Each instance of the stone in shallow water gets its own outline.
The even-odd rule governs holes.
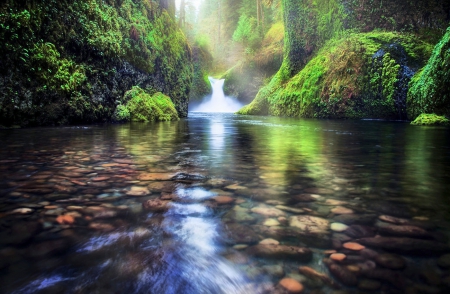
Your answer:
[[[291,278],[285,278],[281,280],[280,279],[279,285],[283,288],[289,293],[300,293],[303,291],[304,287],[302,284],[295,280]]]
[[[144,173],[140,175],[137,178],[142,181],[167,181],[172,179],[175,175],[176,174],[170,173]]]
[[[276,226],[280,225],[279,221],[275,219],[271,218],[267,219],[266,219],[263,224],[263,225],[268,226]]]
[[[280,243],[280,242],[276,240],[271,238],[266,238],[268,239],[265,239],[259,242],[259,244],[268,245],[279,245]]]
[[[356,275],[344,267],[336,264],[332,261],[329,259],[324,258],[324,263],[328,268],[332,275],[337,279],[343,284],[347,286],[356,286],[358,282]]]
[[[150,195],[151,193],[148,189],[148,188],[140,186],[132,186],[129,191],[126,192],[126,195],[131,196],[137,197]]]
[[[345,232],[345,234],[353,238],[373,237],[374,235],[375,237],[375,232],[374,228],[368,226],[358,225],[351,225]]]
[[[425,230],[421,228],[415,226],[407,225],[399,225],[387,224],[383,223],[382,225],[381,221],[377,226],[380,235],[394,236],[403,237],[424,238],[428,238],[428,239],[432,238],[432,235]]]
[[[333,218],[334,221],[343,223],[349,225],[357,224],[362,225],[372,225],[375,221],[377,216],[374,214],[340,214],[342,215],[338,215]]]
[[[290,202],[312,202],[317,200],[316,197],[312,196],[315,194],[302,194],[293,196],[290,198]],[[315,196],[317,196],[316,194]]]
[[[440,254],[450,252],[450,247],[446,244],[435,241],[402,237],[372,237],[370,238],[362,238],[355,241],[369,247],[378,248],[382,248],[386,250],[396,251],[423,256]]]
[[[34,212],[34,209],[28,208],[18,208],[8,212],[7,214],[22,214],[22,215],[26,214],[30,214]]]
[[[406,262],[404,258],[398,255],[393,254],[383,253],[384,254],[380,254],[375,257],[375,262],[380,265],[386,268],[391,269],[401,269],[405,267],[406,266]]]
[[[293,216],[289,218],[289,225],[292,227],[296,227],[301,229],[302,230],[307,231],[313,233],[328,233],[329,231],[329,221],[323,218],[312,216],[306,215],[303,215],[299,216]]]
[[[345,231],[348,227],[347,225],[340,223],[333,223],[330,225],[330,229],[333,231],[337,232],[341,232]]]
[[[347,203],[347,202],[334,199],[328,199],[325,201],[325,205],[333,206],[346,205]]]
[[[230,204],[234,202],[236,200],[232,197],[228,196],[216,196],[212,198],[215,201],[220,205]]]
[[[168,210],[170,206],[170,201],[158,199],[151,199],[146,201],[142,204],[142,206],[143,208],[148,211],[159,212],[164,212]]]
[[[379,281],[368,279],[361,279],[358,284],[358,288],[361,290],[373,291],[377,290],[381,287],[381,283]]]
[[[331,210],[332,213],[337,214],[353,214],[354,212],[353,210],[342,206],[338,206],[332,209]]]
[[[318,280],[322,281],[323,282],[336,289],[340,289],[340,285],[332,279],[327,275],[323,273],[321,273],[310,267],[306,266],[300,266],[298,270],[302,274],[311,279]]]
[[[282,259],[286,259],[302,261],[310,261],[312,258],[312,251],[307,248],[297,247],[295,246],[277,245],[258,244],[247,248],[247,252],[258,257]]]
[[[267,274],[273,277],[275,277],[280,278],[284,276],[284,271],[283,266],[279,265],[264,265],[266,266],[262,266],[262,270]]]
[[[233,223],[227,225],[228,233],[230,237],[234,242],[236,244],[249,244],[256,243],[261,239],[258,234],[255,233],[253,229],[249,226]]]
[[[75,221],[74,217],[70,215],[61,215],[56,218],[56,222],[58,222],[60,224],[69,224],[69,225],[74,223]]]
[[[265,207],[259,206],[251,209],[252,212],[263,215],[269,217],[273,217],[284,216],[285,214],[284,212],[278,209],[270,207]]]
[[[113,231],[116,228],[110,224],[105,223],[91,222],[88,227],[91,229],[107,232]]]
[[[358,243],[354,242],[347,242],[342,245],[342,246],[347,249],[355,251],[359,251],[364,249],[366,247]]]
[[[290,212],[296,214],[303,214],[305,211],[303,209],[290,207],[281,205],[277,205],[276,207],[275,205],[275,208],[285,211]]]
[[[346,255],[341,253],[334,253],[330,255],[330,259],[332,259],[334,261],[344,261],[342,260],[346,259]]]

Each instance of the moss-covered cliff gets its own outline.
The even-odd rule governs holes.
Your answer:
[[[450,26],[445,35],[435,47],[431,56],[426,66],[414,76],[410,84],[408,95],[408,118],[413,120],[422,113],[433,113],[450,117]]]
[[[364,1],[318,0],[282,0],[283,12],[286,29],[283,64],[269,83],[260,90],[252,102],[238,112],[242,114],[266,114],[286,116],[352,118],[363,117],[407,119],[406,99],[409,82],[416,71],[426,63],[432,48],[427,42],[435,42],[443,33],[449,22],[450,3],[438,1],[411,1],[378,0]]]
[[[123,95],[134,86],[138,86],[151,94],[161,92],[170,97],[181,117],[187,115],[188,98],[192,77],[191,51],[183,34],[177,27],[173,18],[154,1],[134,1],[130,0],[112,1],[91,0],[81,1],[51,0],[47,1],[39,0],[14,1],[9,0],[0,4],[0,39],[2,43],[0,50],[0,125],[52,125],[107,121],[112,118],[117,105],[125,105],[127,97]]]

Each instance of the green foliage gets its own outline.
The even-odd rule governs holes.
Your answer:
[[[439,115],[450,116],[450,93],[449,89],[450,81],[450,26],[447,32],[435,47],[431,56],[428,62],[424,68],[414,76],[410,83],[408,95],[408,115],[409,119],[414,119],[421,113],[435,113]]]
[[[114,113],[113,118],[112,116],[113,121],[120,122],[126,122],[130,121],[131,116],[130,112],[126,106],[121,104],[118,104],[116,108]]]
[[[363,34],[349,34],[342,38],[331,39],[304,68],[291,78],[286,78],[288,75],[282,67],[269,84],[260,91],[253,102],[239,113],[260,114],[261,105],[268,105],[267,114],[284,116],[337,118],[358,118],[365,117],[388,118],[397,116],[394,100],[394,94],[397,90],[400,65],[393,55],[388,52],[379,59],[374,57],[376,52],[383,48],[390,50],[390,44],[400,44],[399,48],[408,48],[415,54],[406,56],[408,65],[418,63],[414,56],[425,56],[430,53],[422,42],[407,34],[374,32]],[[376,93],[375,97],[372,93]]]
[[[128,101],[125,106],[129,113],[131,121],[149,122],[150,121],[164,121],[177,120],[179,119],[178,114],[173,103],[169,97],[159,92],[152,95],[152,96],[138,86],[136,86],[125,93],[124,100]],[[126,111],[119,109],[124,115],[127,115]]]
[[[251,39],[256,35],[257,35],[255,31],[256,25],[256,21],[253,17],[249,17],[245,14],[242,14],[239,19],[236,29],[233,34],[232,39],[237,42],[241,42],[245,44],[248,44]]]
[[[415,120],[411,122],[411,125],[449,125],[450,121],[444,116],[440,116],[433,113],[434,114],[429,114],[421,113]]]

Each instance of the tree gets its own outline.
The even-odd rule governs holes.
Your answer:
[[[161,9],[165,9],[169,14],[172,18],[175,18],[175,0],[159,0],[160,5]]]

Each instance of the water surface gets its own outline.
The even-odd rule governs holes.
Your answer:
[[[29,129],[0,131],[0,280],[4,293],[280,293],[280,279],[290,277],[302,283],[307,293],[317,289],[327,293],[339,288],[351,291],[401,293],[408,291],[447,291],[450,279],[444,256],[447,251],[449,233],[450,149],[449,129],[441,127],[414,127],[404,122],[313,120],[203,113],[191,113],[189,118],[173,122]],[[263,242],[311,249],[311,258],[285,258],[281,255],[260,254],[256,245]],[[365,244],[366,249],[359,251],[344,248],[346,242],[358,242],[375,236],[404,242],[394,248],[384,244]],[[159,211],[144,210],[141,204],[152,198],[167,201],[166,209]],[[298,267],[307,267],[328,276],[332,282],[309,275]],[[295,224],[295,219],[325,221],[321,224],[307,223],[303,229]],[[330,261],[329,256],[335,251],[346,255],[343,261]],[[351,228],[340,232],[331,228],[332,223],[346,224]],[[402,267],[382,262],[386,259],[403,261]]]

